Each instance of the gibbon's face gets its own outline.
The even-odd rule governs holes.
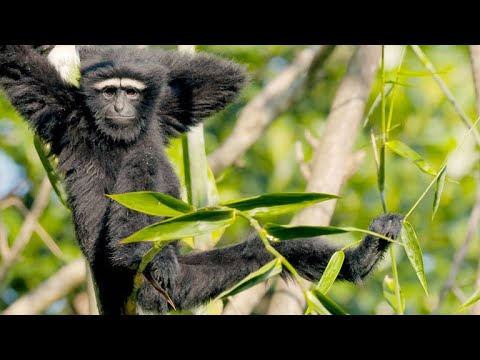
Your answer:
[[[101,110],[99,114],[104,120],[106,125],[121,128],[125,128],[136,124],[138,120],[138,109],[142,99],[142,92],[146,89],[146,85],[140,81],[134,79],[124,78],[112,78],[95,83],[94,87],[98,92],[98,96],[101,106]]]
[[[95,120],[95,125],[99,130],[110,138],[116,141],[124,141],[130,143],[136,140],[142,131],[146,128],[147,122],[148,108],[152,108],[147,103],[152,102],[150,90],[145,82],[131,77],[123,76],[117,76],[108,78],[99,79],[88,84],[88,90],[87,103]]]

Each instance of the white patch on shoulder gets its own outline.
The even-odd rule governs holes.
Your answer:
[[[132,87],[138,90],[144,90],[146,87],[146,85],[140,81],[134,79],[126,78],[122,78],[120,83],[121,87],[125,88],[126,87]]]
[[[119,78],[113,78],[105,80],[104,80],[94,84],[94,88],[98,90],[102,90],[107,87],[114,87],[119,88],[121,84],[121,79]]]

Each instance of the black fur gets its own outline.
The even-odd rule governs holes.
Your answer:
[[[64,175],[78,241],[91,266],[97,286],[101,310],[105,314],[120,314],[124,312],[125,301],[131,293],[133,276],[143,254],[152,246],[148,243],[118,245],[119,241],[144,227],[162,219],[126,209],[103,195],[145,190],[159,191],[178,198],[180,184],[163,150],[170,137],[177,136],[225,106],[234,99],[245,83],[244,69],[234,63],[206,54],[187,55],[176,52],[155,52],[126,48],[107,49],[91,47],[81,48],[82,76],[80,89],[63,81],[52,65],[32,46],[0,45],[0,83],[15,107],[28,121],[35,132],[52,145],[52,153],[58,156],[59,162],[58,168]],[[231,247],[180,255],[177,242],[169,244],[148,267],[149,274],[165,289],[179,309],[188,308],[205,302],[236,283],[272,258],[258,238],[253,236],[249,240]],[[138,116],[129,126],[106,122],[98,91],[92,87],[94,83],[112,77],[129,77],[143,82],[147,87],[136,107]],[[302,276],[310,280],[318,280],[333,253],[337,248],[320,239],[299,239],[274,244],[275,248],[287,258]],[[388,246],[388,242],[367,235],[361,245],[346,252],[346,260],[339,277],[349,281],[358,282],[370,273]],[[144,310],[162,312],[168,311],[166,299],[147,281],[140,290],[138,300]],[[402,216],[389,214],[379,217],[372,222],[371,229],[393,238],[399,234]]]

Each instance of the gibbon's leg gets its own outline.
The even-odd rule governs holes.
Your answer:
[[[238,282],[273,258],[265,249],[263,244],[257,236],[235,246],[177,256],[178,272],[173,282],[165,289],[172,299],[177,309],[190,308],[215,297]],[[274,243],[273,246],[292,264],[302,277],[312,281],[319,280],[332,254],[339,249],[320,238],[298,239]],[[346,257],[338,278],[357,283],[366,277],[372,270],[388,248],[390,242],[366,234],[360,245],[346,250]],[[370,230],[394,239],[398,236],[402,225],[401,221],[403,216],[396,214],[387,214],[375,218],[370,225]],[[144,284],[138,300],[142,310],[163,312],[168,309],[164,298],[149,284]],[[154,260],[152,267],[152,276],[160,282],[161,272],[157,273],[155,269],[161,269],[163,262]],[[283,276],[289,275],[284,271]]]
[[[44,140],[56,144],[64,134],[66,125],[75,109],[78,93],[78,89],[64,81],[54,67],[48,60],[28,45],[0,45],[0,87],[4,89],[12,104],[27,121],[36,133]]]

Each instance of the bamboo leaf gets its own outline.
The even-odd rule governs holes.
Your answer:
[[[394,309],[397,314],[403,314],[405,307],[405,302],[403,294],[399,284],[392,278],[390,276],[386,275],[383,282],[383,295],[391,307]],[[397,287],[400,295],[400,305],[396,295],[396,291]]]
[[[291,212],[304,208],[323,201],[339,198],[339,196],[330,194],[316,193],[304,193],[306,192],[291,193],[285,192],[287,193],[272,193],[238,200],[234,200],[221,203],[221,205],[236,209],[241,211],[252,217],[267,215],[273,215]]]
[[[121,244],[137,242],[150,241],[160,242],[176,240],[177,239],[200,235],[208,233],[217,229],[231,225],[235,219],[235,212],[232,210],[216,210],[202,209],[196,212],[172,218],[147,227],[137,232],[120,242]]]
[[[457,311],[458,312],[466,310],[468,308],[480,300],[480,289],[478,289],[475,293],[470,296],[466,301]]]
[[[194,207],[180,200],[168,195],[159,192],[147,191],[142,191],[140,192],[135,192],[120,194],[111,194],[106,196],[128,208],[150,215],[172,217],[182,215],[195,211]]]
[[[440,200],[444,187],[446,176],[446,166],[442,168],[440,175],[437,180],[436,183],[435,193],[434,198],[433,204],[432,219],[433,220],[440,204]]]
[[[296,238],[304,238],[344,233],[349,232],[347,229],[338,227],[328,226],[286,226],[269,223],[264,226],[264,227],[267,232],[271,235],[281,240],[286,240]]]
[[[329,297],[317,289],[313,289],[313,293],[316,297],[332,315],[347,315],[349,314]]]
[[[411,264],[414,269],[421,284],[425,292],[428,296],[427,284],[424,271],[423,257],[421,249],[419,244],[418,239],[412,226],[408,221],[404,221],[401,232],[401,238],[407,255],[409,259]]]
[[[227,290],[220,294],[215,300],[216,300],[232,296],[268,279],[281,273],[282,269],[281,259],[274,259],[260,268],[260,269],[250,274],[245,278],[230,289]]]
[[[391,150],[400,156],[407,159],[411,161],[422,171],[430,175],[435,176],[437,175],[437,173],[426,160],[422,158],[419,154],[404,143],[396,140],[391,140],[386,143],[386,146]]]
[[[305,293],[305,297],[307,302],[308,308],[315,311],[316,312],[320,315],[332,315],[329,311],[322,303],[313,293],[312,291],[306,291]]]
[[[345,257],[345,253],[341,250],[334,253],[330,259],[328,264],[316,288],[318,290],[323,294],[327,294],[330,288],[333,284],[337,277],[342,267]]]

